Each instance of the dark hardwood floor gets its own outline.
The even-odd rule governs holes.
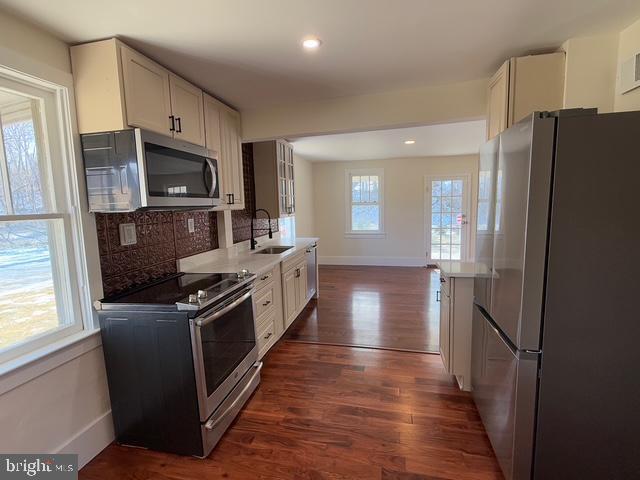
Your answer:
[[[320,299],[311,302],[286,333],[287,340],[327,344],[360,346],[413,351],[438,352],[439,307],[436,301],[436,292],[439,288],[439,274],[437,270],[412,267],[319,266]]]
[[[438,355],[298,343],[285,340],[276,345],[265,357],[261,385],[211,455],[204,460],[111,445],[80,471],[80,479],[171,479],[175,480],[224,478],[233,479],[390,479],[472,480],[502,479],[498,466],[470,395],[458,390],[454,380],[444,373]]]

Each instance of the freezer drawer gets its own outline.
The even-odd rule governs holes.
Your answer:
[[[473,317],[472,350],[472,377],[473,397],[487,433],[506,480],[527,480],[531,479],[538,361],[538,355],[519,352],[512,348],[477,306],[474,306]]]

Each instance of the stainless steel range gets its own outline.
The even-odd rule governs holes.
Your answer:
[[[244,271],[237,274],[204,273],[200,274],[181,273],[126,293],[104,299],[95,305],[98,310],[116,434],[119,443],[202,457],[209,454],[259,383],[261,364],[258,359],[252,297],[255,275]]]

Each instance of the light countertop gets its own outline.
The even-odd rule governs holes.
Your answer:
[[[244,269],[257,274],[272,268],[277,264],[305,250],[311,245],[318,242],[320,238],[312,237],[296,237],[295,240],[286,238],[277,239],[260,242],[255,251],[245,250],[238,252],[229,253],[228,256],[223,256],[217,251],[208,252],[179,260],[179,270],[185,272],[204,273],[208,272],[223,273],[234,273]],[[268,246],[292,246],[294,247],[280,254],[261,254],[255,253]]]
[[[453,277],[472,278],[481,275],[485,275],[487,272],[487,268],[483,265],[472,262],[452,261],[440,261],[436,263],[442,274],[447,277]]]

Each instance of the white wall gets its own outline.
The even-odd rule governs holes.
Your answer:
[[[456,175],[469,174],[471,182],[470,232],[475,232],[478,172],[478,155],[465,156],[412,158],[345,162],[313,162],[313,174],[315,205],[315,235],[321,238],[319,245],[320,262],[339,264],[421,265],[426,264],[425,249],[425,175]],[[345,237],[346,223],[346,205],[345,170],[359,168],[384,168],[384,228],[387,236],[382,239],[354,239]],[[470,254],[472,259],[474,253],[472,244]]]
[[[45,453],[61,451],[80,454],[80,464],[84,463],[106,446],[113,438],[108,391],[99,334],[95,332],[77,343],[35,361],[29,365],[0,376],[0,452]],[[73,87],[68,46],[53,36],[25,22],[0,12],[0,64],[68,88],[73,98]],[[102,295],[95,226],[93,219],[87,212],[86,203],[82,205],[86,255],[89,272],[89,289],[95,299]],[[77,167],[82,165],[76,128],[74,139]],[[75,114],[71,97],[72,121],[75,130]],[[83,184],[80,196],[85,196]]]
[[[260,109],[242,111],[242,122],[243,140],[248,141],[305,136],[309,135],[372,130],[385,128],[444,123],[485,118],[486,112],[486,101],[488,78],[444,85],[429,86],[375,94],[353,96]]]
[[[313,167],[311,162],[299,156],[294,153],[295,186],[296,190],[295,207],[296,205],[295,224],[296,235],[302,237],[311,237],[315,236],[315,219],[314,196]]]
[[[638,20],[620,33],[617,59],[620,63],[626,60],[633,55],[640,53],[640,18]],[[615,111],[622,111],[640,110],[640,87],[623,95],[617,93],[615,97]]]
[[[600,112],[640,110],[640,88],[634,90],[625,94],[619,94],[618,75],[620,64],[632,56],[640,52],[640,18],[620,32],[614,32],[597,36],[573,38],[568,40],[563,44],[562,49],[567,53],[566,70],[566,79],[564,95],[564,104],[565,108],[580,107],[598,107]]]

